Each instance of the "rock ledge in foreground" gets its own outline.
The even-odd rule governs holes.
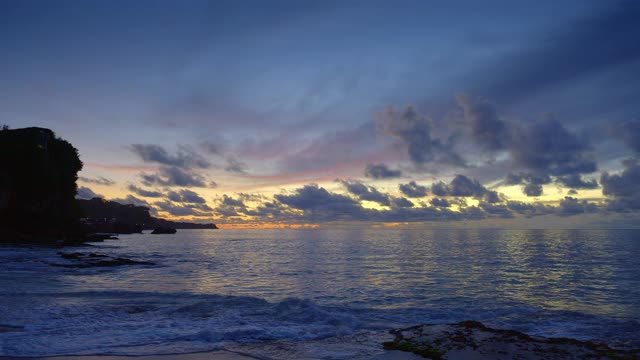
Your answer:
[[[394,341],[384,343],[385,349],[411,352],[432,359],[472,359],[476,360],[493,359],[618,359],[640,359],[640,350],[618,350],[603,344],[566,338],[549,338],[535,337],[513,330],[492,329],[477,321],[465,321],[461,323],[433,325],[420,325],[391,331],[395,336]]]

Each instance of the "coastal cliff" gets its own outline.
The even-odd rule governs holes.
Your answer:
[[[4,128],[0,131],[0,162],[2,170],[0,174],[0,242],[25,242],[46,243],[59,241],[74,242],[81,240],[82,232],[78,222],[79,212],[75,199],[77,174],[83,166],[76,149],[68,142],[58,137],[49,129],[32,127],[12,130]]]
[[[178,222],[157,218],[150,215],[150,208],[143,206],[139,206],[131,204],[122,204],[114,201],[110,201],[100,198],[94,198],[90,200],[77,199],[77,203],[81,211],[82,217],[81,221],[85,230],[89,233],[139,233],[143,230],[154,229],[160,227],[164,228],[183,229],[218,229],[214,223],[200,224],[184,222]]]

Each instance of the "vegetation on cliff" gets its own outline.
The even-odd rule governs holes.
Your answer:
[[[78,151],[68,142],[55,136],[54,132],[48,129],[34,127],[11,130],[4,126],[0,133],[0,162],[2,169],[0,173],[0,242],[12,242],[21,241],[45,243],[60,240],[68,242],[79,241],[83,236],[78,222],[79,210],[75,201],[77,173],[81,170],[83,165],[78,155]]]

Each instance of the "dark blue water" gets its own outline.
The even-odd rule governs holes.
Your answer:
[[[95,252],[153,262],[158,265],[79,269],[54,266],[71,262],[57,257],[55,249],[0,247],[0,324],[24,327],[24,331],[0,333],[0,355],[109,354],[142,354],[199,351],[220,348],[229,344],[282,341],[309,341],[420,323],[435,323],[474,319],[496,327],[516,329],[536,335],[563,336],[604,341],[617,346],[640,347],[640,230],[480,230],[353,227],[336,229],[272,230],[183,230],[174,236],[132,235],[76,251]]]

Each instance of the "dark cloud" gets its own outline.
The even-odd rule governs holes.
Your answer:
[[[153,144],[133,144],[131,147],[132,151],[140,157],[144,162],[153,162],[172,167],[177,167],[185,169],[198,168],[208,168],[211,164],[199,154],[189,147],[185,146],[179,146],[177,153],[174,155],[169,154],[165,148],[161,146]]]
[[[549,116],[542,120],[516,127],[512,138],[509,143],[508,150],[513,160],[517,165],[530,170],[538,174],[546,174],[558,176],[574,174],[589,173],[596,171],[597,167],[591,153],[591,147],[587,142],[571,133],[559,122],[554,118]]]
[[[156,198],[164,196],[164,194],[158,191],[145,190],[134,185],[130,185],[126,188],[134,193],[141,196],[145,197],[149,197]]]
[[[611,135],[620,140],[636,153],[640,153],[640,118],[635,118],[637,119],[633,119],[607,125],[607,129]]]
[[[524,186],[523,190],[524,194],[530,197],[534,197],[541,196],[543,192],[543,188],[542,185],[537,184],[533,183],[529,183]]]
[[[591,147],[587,140],[580,138],[566,129],[564,125],[551,116],[547,116],[541,120],[525,123],[506,122],[499,119],[495,108],[487,102],[479,100],[473,102],[467,95],[458,95],[458,101],[464,110],[466,124],[470,129],[471,136],[478,144],[491,151],[506,151],[510,156],[515,168],[527,169],[529,173],[538,176],[559,176],[577,174],[591,173],[597,170]],[[507,184],[513,184],[523,180],[516,174],[512,174],[507,179]],[[540,184],[543,182],[528,180],[533,183]]]
[[[246,206],[243,201],[239,199],[235,199],[225,194],[224,193],[222,201],[222,204],[225,205],[236,207],[240,207],[245,208]]]
[[[447,208],[451,206],[451,203],[445,199],[439,198],[432,198],[430,201],[430,203],[434,206],[438,207],[442,207]]]
[[[294,209],[303,211],[304,215],[317,221],[344,220],[366,220],[366,212],[357,201],[347,196],[338,194],[331,193],[325,189],[314,184],[310,184],[298,189],[292,194],[288,195],[282,194],[278,194],[274,196],[277,201]]]
[[[506,186],[507,185],[517,185],[521,184],[524,180],[522,173],[508,173],[504,181]]]
[[[597,212],[599,210],[596,204],[590,203],[585,200],[581,200],[568,196],[566,196],[560,203],[557,212],[558,215],[565,216],[577,215],[577,214]]]
[[[369,201],[376,202],[382,205],[389,206],[391,205],[391,201],[389,195],[381,193],[375,188],[356,181],[340,181],[340,183],[344,185],[348,192],[354,195],[359,199]]]
[[[514,216],[510,208],[506,205],[499,205],[483,202],[479,206],[487,213],[492,217],[507,218],[513,218]]]
[[[99,185],[104,185],[108,186],[113,185],[116,183],[112,180],[104,177],[92,178],[83,177],[79,177],[79,180],[86,183],[91,183]]]
[[[414,206],[415,204],[411,201],[403,197],[394,197],[392,198],[391,199],[391,206],[395,208],[410,208]]]
[[[89,188],[87,187],[79,187],[76,194],[76,198],[83,199],[89,199],[96,198],[94,197],[104,198],[104,196],[97,194]]]
[[[389,108],[380,118],[377,124],[379,131],[398,140],[400,145],[405,148],[411,161],[416,165],[422,166],[427,163],[433,162],[458,166],[466,166],[464,160],[453,149],[453,136],[444,142],[432,136],[432,127],[431,120],[425,117],[418,115],[413,107],[408,107],[403,113],[397,113],[393,108]]]
[[[206,187],[206,181],[204,177],[198,174],[191,172],[189,172],[174,166],[175,167],[161,167],[158,173],[152,174],[141,174],[142,183],[147,186],[159,185],[164,186],[198,187]]]
[[[567,193],[569,195],[577,195],[578,193],[579,192],[574,189],[570,189]]]
[[[433,183],[431,187],[431,191],[434,195],[439,196],[446,196],[449,194],[450,190],[448,186],[448,185],[441,181],[440,181],[436,183]]]
[[[616,211],[636,210],[640,209],[640,165],[638,159],[630,159],[623,162],[625,168],[622,173],[612,175],[605,171],[601,176],[600,181],[602,186],[604,195],[610,198],[608,209]]]
[[[509,209],[527,217],[546,215],[554,213],[555,209],[553,207],[545,205],[541,203],[527,203],[519,201],[508,201],[507,206]]]
[[[245,174],[247,166],[242,162],[234,158],[231,157],[226,159],[227,163],[225,167],[225,171],[240,174]]]
[[[202,204],[206,203],[206,200],[193,191],[184,189],[177,191],[168,191],[167,196],[171,201],[179,203],[187,203]]]
[[[486,193],[486,188],[480,184],[477,180],[469,178],[463,175],[456,175],[449,185],[448,187],[449,191],[448,195],[450,196],[471,197],[475,197],[479,198],[484,196]]]
[[[463,108],[466,125],[469,128],[471,136],[478,144],[489,150],[500,150],[505,148],[509,136],[507,124],[499,118],[494,107],[483,99],[471,99],[468,95],[460,94],[456,96],[457,103]]]
[[[367,164],[364,173],[366,178],[380,179],[393,178],[400,177],[402,174],[400,170],[394,170],[390,169],[384,164]]]
[[[158,201],[153,204],[160,210],[168,213],[174,216],[184,216],[207,217],[211,217],[212,215],[211,208],[205,205],[199,204],[184,204],[178,205],[173,203],[169,201]]]
[[[428,191],[427,187],[419,185],[414,181],[412,181],[406,184],[399,184],[399,190],[406,196],[412,198],[418,198],[426,196]]]
[[[574,174],[566,176],[556,178],[557,181],[566,187],[573,189],[594,189],[598,187],[597,181],[593,179],[591,180],[586,180],[582,178],[579,174]]]
[[[491,204],[496,203],[502,202],[502,199],[499,194],[495,191],[493,191],[487,190],[484,196],[484,199],[486,202]]]
[[[201,147],[208,153],[216,155],[222,155],[224,146],[223,148],[222,144],[216,142],[206,141],[201,144]]]
[[[636,1],[608,1],[599,3],[603,5],[593,14],[578,21],[570,23],[550,33],[545,37],[531,42],[524,50],[509,56],[502,57],[500,62],[479,72],[484,78],[479,81],[481,88],[493,97],[497,98],[506,103],[510,103],[543,92],[556,86],[614,68],[620,65],[636,62],[640,57],[640,43],[629,40],[640,38],[640,29],[637,25],[637,20],[640,16],[640,4]]]

